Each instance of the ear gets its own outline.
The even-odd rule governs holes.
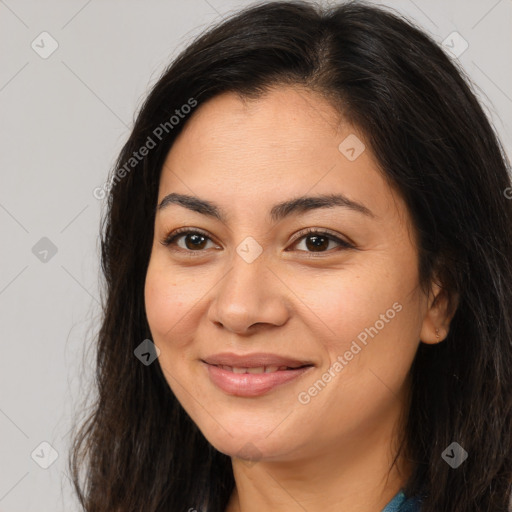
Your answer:
[[[459,301],[459,295],[455,294],[449,295],[435,279],[427,300],[427,310],[422,325],[420,336],[420,341],[427,344],[436,344],[444,340],[448,335],[451,321],[457,308]],[[439,337],[436,336],[436,329],[438,334]]]

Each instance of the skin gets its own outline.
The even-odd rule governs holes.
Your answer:
[[[362,131],[342,120],[334,108],[317,93],[297,87],[276,87],[258,100],[243,101],[233,93],[221,94],[198,107],[175,142],[162,168],[158,202],[171,192],[192,195],[216,203],[227,215],[226,223],[173,204],[156,212],[154,241],[145,286],[146,312],[154,342],[161,351],[158,361],[174,394],[211,444],[232,458],[236,486],[226,510],[230,512],[289,511],[330,511],[374,512],[383,508],[399,490],[412,469],[403,459],[389,471],[394,457],[401,414],[405,412],[410,381],[407,375],[420,342],[435,343],[447,337],[450,318],[445,298],[436,284],[428,296],[419,288],[418,257],[413,226],[404,202],[386,183]],[[301,377],[254,398],[228,395],[212,384],[200,359],[219,352],[251,353],[269,352],[315,362],[316,366]],[[373,217],[342,207],[318,209],[270,223],[269,212],[274,204],[297,196],[341,193],[371,209]],[[298,394],[308,390],[349,348],[360,333],[374,324],[397,302],[402,308],[354,357],[308,404],[298,402]],[[306,228],[326,229],[356,247],[347,249],[332,240],[316,251],[308,236],[292,237]],[[206,231],[209,237],[198,250],[185,234],[168,248],[160,242],[172,231],[182,227]],[[352,133],[367,147],[353,162],[344,156],[337,146]],[[236,252],[238,245],[250,236],[261,246],[262,253],[250,264]],[[241,452],[248,442],[255,460],[243,460]]]

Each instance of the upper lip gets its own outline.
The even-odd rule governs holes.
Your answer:
[[[231,353],[219,353],[207,357],[201,360],[212,365],[218,365],[242,368],[253,368],[265,366],[276,366],[280,367],[284,366],[294,368],[313,365],[313,363],[309,361],[303,361],[279,355],[267,353],[257,353],[242,355]]]

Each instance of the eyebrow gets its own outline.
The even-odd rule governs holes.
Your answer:
[[[270,218],[274,223],[292,215],[299,214],[318,209],[338,207],[343,207],[373,218],[376,216],[364,205],[348,198],[342,194],[332,194],[328,195],[303,196],[285,201],[277,204],[273,206],[270,212]],[[160,211],[172,204],[177,204],[183,207],[206,216],[214,218],[224,223],[227,223],[227,216],[220,207],[207,200],[192,196],[176,193],[172,193],[165,196],[157,207]]]

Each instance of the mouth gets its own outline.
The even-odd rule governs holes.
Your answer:
[[[292,370],[296,370],[313,366],[309,364],[305,364],[305,365],[293,367],[294,366],[279,366],[271,365],[267,366],[251,367],[235,367],[227,365],[211,365],[222,369],[228,371],[238,374],[244,374],[248,373],[253,374],[272,373],[285,371]]]
[[[226,365],[220,365],[210,364],[203,361],[201,362],[207,369],[210,382],[225,393],[229,395],[241,397],[255,397],[263,395],[292,381],[300,377],[305,373],[310,371],[315,366],[312,364],[306,364],[294,367],[273,365],[252,367],[237,367]]]
[[[227,353],[219,353],[200,359],[205,363],[216,366],[230,368],[234,369],[236,373],[246,373],[244,372],[238,372],[235,370],[250,370],[263,368],[263,371],[253,372],[256,373],[265,373],[265,369],[271,369],[272,372],[283,368],[292,370],[314,364],[309,360],[301,360],[276,354],[268,353],[262,353],[240,354],[225,352]]]

